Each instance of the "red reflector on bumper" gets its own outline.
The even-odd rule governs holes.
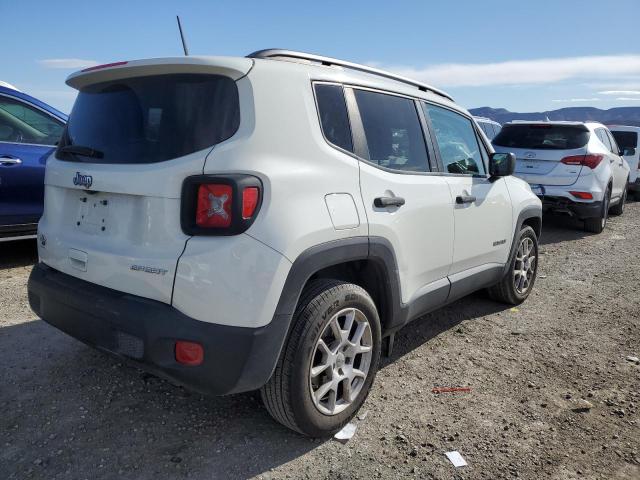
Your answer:
[[[575,197],[581,199],[585,200],[589,200],[593,199],[592,193],[586,192],[570,191],[569,193]]]
[[[178,363],[189,366],[196,366],[202,364],[204,356],[204,352],[203,347],[199,343],[186,341],[176,341],[175,346],[175,358]]]

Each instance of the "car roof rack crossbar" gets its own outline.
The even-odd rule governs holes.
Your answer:
[[[299,60],[304,60],[318,63],[325,66],[338,66],[379,76],[404,83],[416,87],[422,91],[429,91],[452,101],[452,97],[444,91],[423,83],[379,69],[359,64],[333,58],[284,49],[264,49],[249,54],[246,58],[274,59],[281,58]]]

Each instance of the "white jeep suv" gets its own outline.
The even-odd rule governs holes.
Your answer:
[[[610,131],[603,124],[592,122],[526,122],[516,121],[505,124],[500,132],[493,140],[493,145],[497,152],[513,152],[517,158],[515,175],[527,181],[535,193],[541,197],[544,210],[568,214],[584,221],[585,231],[600,233],[605,227],[609,212],[619,216],[623,213],[627,195],[630,169]]]
[[[339,60],[283,50],[267,50],[243,58],[189,57],[120,62],[91,68],[71,75],[66,82],[79,91],[66,131],[47,165],[45,211],[39,225],[39,262],[29,280],[29,300],[34,311],[47,322],[90,345],[138,362],[141,367],[200,392],[219,395],[260,389],[267,409],[280,423],[305,434],[319,437],[339,430],[365,401],[377,371],[383,338],[390,351],[394,333],[412,319],[485,287],[494,298],[516,305],[528,296],[535,282],[542,205],[526,183],[512,176],[515,160],[512,154],[494,154],[469,114],[439,90],[392,74]]]

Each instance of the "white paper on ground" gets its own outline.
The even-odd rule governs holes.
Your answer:
[[[357,427],[354,423],[349,423],[344,426],[341,430],[334,435],[335,439],[342,442],[345,442],[351,439],[354,435]]]
[[[458,467],[467,466],[467,463],[458,451],[452,451],[450,452],[446,452],[445,454],[454,466],[454,467]]]

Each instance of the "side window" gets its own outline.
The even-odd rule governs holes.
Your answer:
[[[482,121],[477,121],[478,126],[479,126],[485,135],[489,136],[489,133],[484,122]]]
[[[605,132],[610,142],[611,148],[611,152],[617,155],[619,154],[620,150],[618,145],[615,139],[612,135],[610,131],[606,130],[605,131]]]
[[[492,124],[492,126],[494,130],[494,135],[492,139],[500,133],[501,127],[500,125],[496,124]]]
[[[495,135],[494,134],[493,129],[491,124],[484,122],[480,124],[486,135],[489,140],[492,140]]]
[[[613,151],[612,146],[608,136],[605,130],[601,128],[597,128],[599,129],[596,129],[596,134],[600,140],[609,151]]]
[[[0,141],[16,143],[24,143],[46,145],[54,145],[59,139],[62,133],[64,126],[62,122],[54,119],[43,112],[22,102],[12,98],[4,96],[0,96]]]
[[[361,118],[369,152],[369,160],[374,163],[387,168],[412,172],[428,172],[428,156],[424,137],[419,117],[413,100],[396,96],[355,89],[354,92]]]
[[[487,135],[489,140],[491,141],[495,137],[496,133],[494,129],[494,125],[489,123],[487,123],[486,126]]]
[[[459,114],[447,109],[424,103],[425,113],[430,117],[432,126],[434,130],[441,158],[446,172],[458,174],[476,174],[484,175],[486,172],[483,160],[487,158],[487,154],[479,143],[471,120]]]
[[[327,140],[334,145],[348,151],[353,152],[352,138],[347,110],[342,87],[341,85],[315,84],[315,90],[318,108],[322,130]]]

